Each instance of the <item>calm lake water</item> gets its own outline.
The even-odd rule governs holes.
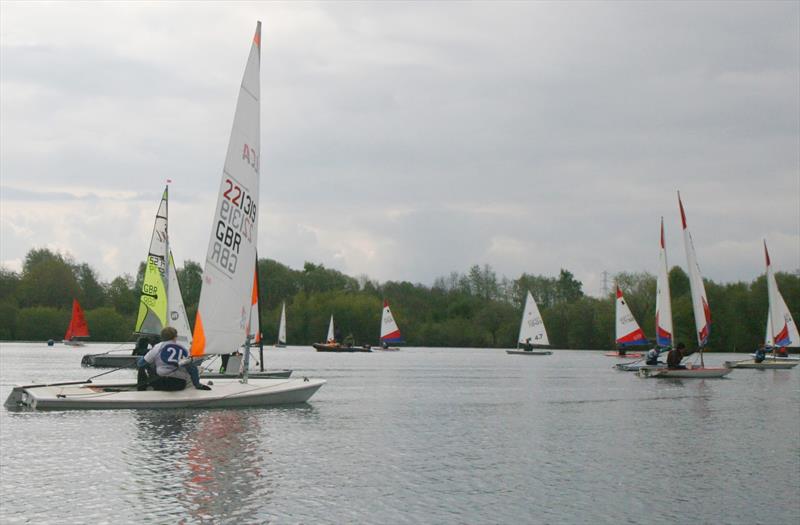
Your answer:
[[[290,408],[142,411],[10,412],[0,408],[0,523],[373,523],[380,524],[663,523],[800,524],[800,369],[772,371],[734,370],[725,380],[649,380],[611,369],[616,360],[595,352],[557,351],[550,357],[510,356],[501,350],[405,348],[401,351],[364,354],[317,353],[307,346],[268,351],[268,368],[293,368],[296,376],[322,377],[329,381],[306,405]],[[93,345],[80,349],[30,344],[0,344],[0,395],[4,401],[14,383],[86,378],[102,371],[79,366],[83,353],[104,351],[116,345]],[[720,364],[735,354],[711,354],[706,364]]]

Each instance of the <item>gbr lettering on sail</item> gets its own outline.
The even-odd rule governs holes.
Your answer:
[[[226,172],[220,190],[222,194],[218,200],[220,204],[215,222],[214,241],[209,257],[212,262],[224,273],[231,277],[235,274],[239,259],[240,250],[243,242],[253,243],[254,226],[257,222],[257,210],[256,197],[245,184],[241,182]],[[259,170],[259,156],[256,150],[248,144],[243,144],[241,160],[249,166],[256,174]]]

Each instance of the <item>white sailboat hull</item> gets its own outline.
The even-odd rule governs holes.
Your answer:
[[[725,366],[729,368],[758,369],[790,369],[800,364],[800,360],[792,359],[775,359],[767,358],[757,364],[754,359],[750,359],[735,361],[726,361]]]
[[[648,378],[652,377],[665,378],[697,379],[710,378],[720,378],[730,373],[733,370],[729,368],[701,368],[674,369],[663,368],[659,369],[641,368],[637,371],[640,377]]]
[[[552,355],[552,351],[546,350],[517,350],[507,349],[505,353],[512,355],[535,355],[539,356]]]
[[[323,379],[251,379],[245,384],[236,379],[216,379],[212,381],[212,390],[198,390],[190,386],[183,390],[174,392],[156,391],[136,391],[136,385],[129,382],[78,383],[55,385],[31,385],[15,387],[4,404],[9,408],[45,410],[90,409],[158,409],[191,408],[247,407],[305,403],[324,383]]]

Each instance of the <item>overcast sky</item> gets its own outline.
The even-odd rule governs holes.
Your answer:
[[[203,262],[237,95],[256,20],[262,20],[262,137],[259,254],[300,269],[307,260],[357,276],[431,284],[436,277],[486,262],[510,279],[527,272],[555,276],[561,267],[572,271],[591,295],[600,293],[602,271],[657,271],[659,218],[664,215],[670,265],[685,265],[676,194],[680,189],[704,276],[717,281],[752,280],[764,271],[762,239],[766,238],[777,270],[800,269],[800,2],[341,3],[1,3],[0,10],[0,262],[15,271],[32,247],[49,247],[92,265],[104,280],[135,271],[145,254],[165,179],[170,178],[170,242],[179,266],[186,259]]]

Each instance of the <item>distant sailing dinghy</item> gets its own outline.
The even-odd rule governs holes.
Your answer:
[[[260,129],[260,87],[259,74],[260,52],[260,21],[253,40],[238,98],[232,131],[221,180],[203,275],[203,282],[190,354],[195,358],[227,353],[250,342],[250,319],[258,224]],[[205,408],[259,406],[306,402],[326,381],[318,379],[248,379],[246,364],[244,378],[214,379],[211,390],[198,390],[189,385],[182,391],[138,391],[135,384],[128,382],[68,382],[40,385],[16,386],[6,401],[6,406],[40,409],[183,408],[201,407]],[[245,352],[245,362],[250,352]]]
[[[506,354],[519,355],[551,355],[553,351],[547,350],[542,350],[541,348],[549,347],[549,341],[542,317],[540,313],[537,305],[530,291],[527,294],[518,338],[517,349],[510,349],[506,350]]]
[[[191,345],[192,335],[183,301],[173,256],[169,246],[168,219],[168,196],[169,186],[164,189],[156,216],[150,241],[140,295],[139,308],[134,330],[134,334],[158,341],[161,329],[170,325],[178,331],[178,342],[187,347]],[[134,368],[138,356],[134,355],[135,350],[127,349],[102,353],[84,355],[81,362],[82,366],[102,368],[118,368],[127,367]]]
[[[371,347],[368,345],[359,346],[346,344],[336,340],[335,335],[333,314],[331,315],[329,325],[326,341],[325,343],[313,343],[312,346],[319,352],[334,352],[345,353],[368,352],[372,352]]]
[[[717,378],[722,377],[730,373],[732,369],[725,367],[713,368],[704,366],[703,351],[708,342],[710,333],[711,314],[691,235],[688,229],[685,212],[678,193],[680,211],[684,238],[684,244],[686,252],[689,279],[698,345],[698,350],[700,357],[700,366],[686,365],[686,369],[671,369],[667,368],[654,370],[645,368],[641,368],[638,372],[641,377],[695,378]]]
[[[800,346],[800,336],[794,320],[778,288],[765,241],[764,246],[766,265],[766,275],[769,307],[768,312],[764,347],[766,351],[772,350],[772,354],[767,354],[762,361],[758,362],[754,359],[735,361],[726,361],[725,365],[730,368],[767,369],[790,369],[800,364],[800,359],[778,355],[778,349]],[[778,319],[774,323],[773,319]]]
[[[282,305],[282,307],[279,325],[278,336],[277,340],[274,346],[280,348],[285,348],[287,343],[286,326],[286,307],[285,302]]]
[[[388,346],[391,344],[396,344],[404,342],[398,326],[391,312],[389,305],[388,300],[384,300],[383,305],[380,334],[380,345],[379,350],[388,351],[399,351],[398,347]]]
[[[616,345],[619,351],[604,354],[607,356],[628,358],[639,357],[643,354],[634,352],[629,353],[624,350],[628,347],[635,346],[647,345],[648,341],[642,330],[632,314],[623,296],[624,295],[617,284],[616,291]]]
[[[84,316],[84,314],[77,299],[73,299],[72,312],[70,321],[63,340],[63,344],[77,347],[86,345],[78,338],[89,338],[89,333],[88,326]]]

